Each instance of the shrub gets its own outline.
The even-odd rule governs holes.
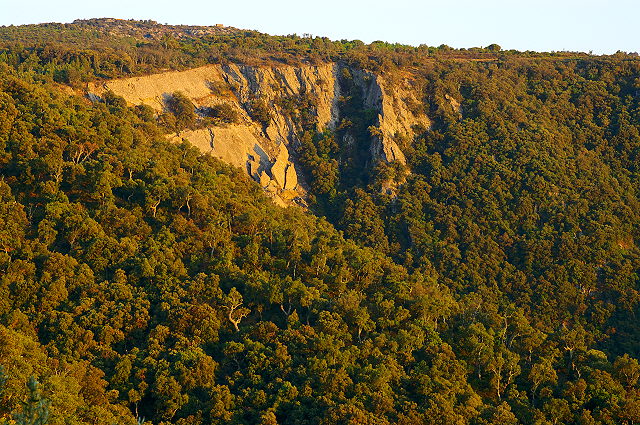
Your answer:
[[[223,122],[230,123],[238,123],[240,118],[238,113],[231,105],[224,103],[220,104],[209,107],[205,107],[201,109],[202,114],[207,117],[217,119]]]

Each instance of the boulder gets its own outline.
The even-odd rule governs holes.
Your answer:
[[[298,178],[297,173],[295,167],[293,163],[289,163],[285,173],[285,183],[283,188],[289,190],[293,190],[297,187],[298,183]]]
[[[255,179],[261,178],[260,177],[259,171],[260,163],[254,159],[249,159],[251,160],[248,160],[249,171],[249,175]]]
[[[264,188],[268,187],[271,180],[270,178],[264,170],[260,173],[259,184]]]
[[[280,148],[275,162],[271,168],[271,175],[273,180],[282,188],[284,188],[286,181],[286,172],[289,162],[289,155],[286,147],[284,144],[280,144]]]

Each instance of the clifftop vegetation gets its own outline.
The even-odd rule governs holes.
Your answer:
[[[640,61],[630,54],[596,57],[584,54],[503,52],[496,46],[471,51],[291,36],[277,37],[229,28],[200,29],[159,26],[151,22],[93,20],[73,23],[0,28],[0,423],[79,424],[147,423],[166,424],[631,424],[640,422],[639,307],[640,173]],[[340,116],[336,126],[320,133],[312,124],[313,99],[303,96],[278,100],[281,108],[292,111],[299,140],[295,153],[308,179],[310,211],[277,208],[244,173],[183,143],[169,143],[165,134],[198,120],[190,101],[177,92],[164,114],[128,103],[110,91],[96,102],[76,94],[90,81],[229,61],[252,65],[330,61],[339,64]],[[372,161],[366,152],[379,135],[374,109],[367,107],[364,70],[385,77],[390,91],[406,78],[412,87],[410,106],[426,114],[431,125],[415,128],[415,136],[391,135],[407,161]],[[210,114],[223,121],[221,109]]]
[[[51,73],[56,69],[57,79],[66,83],[78,84],[100,78],[112,78],[156,72],[169,69],[184,69],[210,63],[274,64],[281,63],[298,64],[303,62],[342,61],[373,70],[383,70],[400,66],[422,68],[435,60],[455,60],[496,61],[505,58],[589,59],[594,57],[585,53],[565,52],[542,53],[532,52],[503,51],[495,44],[483,48],[455,49],[445,45],[434,47],[423,45],[417,47],[380,41],[366,44],[358,40],[331,40],[325,37],[292,35],[272,36],[254,31],[223,27],[163,26],[151,21],[131,21],[106,19],[78,20],[71,24],[48,24],[0,27],[0,60],[16,67],[40,68],[40,72]],[[629,59],[637,56],[620,53],[618,58]]]

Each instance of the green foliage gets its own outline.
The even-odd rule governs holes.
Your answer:
[[[15,414],[14,417],[15,423],[19,425],[44,425],[48,423],[49,417],[49,401],[43,398],[38,387],[39,384],[32,375],[27,383],[28,393],[28,399],[23,404],[21,411]]]
[[[197,116],[195,112],[195,107],[190,99],[180,92],[173,92],[166,100],[167,108],[175,117],[175,122],[178,129],[190,128],[194,128],[196,124]]]
[[[268,126],[271,119],[271,112],[270,108],[265,101],[261,98],[255,98],[250,101],[248,105],[248,111],[252,119],[253,119],[261,123],[264,127]]]
[[[240,119],[238,112],[230,105],[225,103],[220,104],[209,107],[204,108],[202,112],[205,116],[219,120],[224,123],[238,123]]]
[[[130,75],[137,75],[169,69],[184,69],[211,63],[236,63],[254,65],[317,63],[328,61],[342,62],[370,70],[386,71],[401,66],[423,66],[434,59],[473,60],[496,60],[496,57],[524,57],[557,58],[570,60],[590,58],[586,53],[569,53],[563,52],[545,53],[504,51],[496,44],[483,48],[456,49],[443,45],[437,48],[423,45],[417,47],[378,41],[366,45],[361,40],[331,40],[325,37],[301,37],[297,35],[273,36],[257,32],[228,28],[223,31],[181,26],[167,27],[146,21],[98,19],[94,20],[78,20],[71,24],[46,24],[26,26],[0,27],[0,62],[20,70],[32,70],[50,76],[59,82],[79,87],[96,78],[112,78]],[[620,58],[630,57],[621,52]]]
[[[412,355],[411,334],[421,334],[412,325],[407,271],[378,253],[360,248],[346,240],[325,221],[294,210],[280,210],[237,171],[187,146],[167,143],[148,115],[108,94],[104,103],[87,104],[83,99],[63,94],[48,82],[27,76],[5,74],[0,91],[11,113],[2,125],[13,142],[3,146],[0,189],[3,239],[0,287],[3,302],[0,314],[0,363],[13,374],[2,394],[21,394],[17,382],[33,374],[38,376],[51,407],[50,423],[126,423],[142,417],[155,421],[273,421],[296,422],[317,419],[330,408],[323,399],[336,396],[330,407],[348,398],[373,408],[377,391],[360,382],[362,376],[372,383],[380,380],[388,405],[395,396],[391,388],[402,380],[397,359],[390,359],[388,377],[376,377],[379,352],[402,348],[403,363]],[[61,375],[49,365],[53,361],[66,373]],[[19,408],[10,404],[6,413]]]
[[[236,30],[196,38],[174,28],[170,34],[151,22],[86,22],[0,29],[0,415],[0,420],[9,423],[90,424],[178,423],[392,424],[639,423],[640,417],[637,313],[640,223],[638,61],[626,55],[588,59],[580,55],[515,54],[492,46],[472,51],[331,40],[315,37],[276,37]],[[191,101],[174,92],[160,117],[144,106],[132,108],[110,91],[96,104],[61,90],[60,83],[78,87],[89,80],[234,60],[249,63],[297,62],[339,58],[340,122],[335,131],[319,133],[314,126],[313,94],[280,97],[271,105],[258,98],[250,100],[251,117],[267,126],[275,107],[294,117],[300,143],[295,148],[315,200],[311,207],[326,220],[301,211],[277,208],[240,172],[184,144],[169,144],[162,133],[194,127],[201,122]],[[362,90],[371,69],[383,71],[389,82],[411,75],[424,98],[414,111],[427,111],[432,126],[402,144],[409,164],[371,164],[370,146],[378,131],[377,111],[367,106]],[[224,107],[198,112],[224,122],[235,122],[233,111]],[[152,37],[137,39],[138,30]]]

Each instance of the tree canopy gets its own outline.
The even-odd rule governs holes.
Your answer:
[[[631,55],[600,57],[504,52],[496,45],[469,51],[299,37],[274,37],[238,30],[195,37],[168,32],[142,40],[90,22],[0,28],[0,423],[13,424],[346,424],[630,424],[640,422],[638,297],[639,239],[640,62]],[[242,172],[183,143],[168,143],[165,132],[195,125],[195,107],[182,93],[172,93],[168,112],[159,116],[145,107],[133,107],[111,92],[95,103],[68,90],[90,80],[244,58],[251,54],[254,61],[338,60],[342,126],[319,134],[302,112],[295,123],[301,139],[295,153],[309,178],[310,210],[279,208]],[[433,124],[410,141],[394,135],[409,163],[369,163],[365,153],[375,134],[375,111],[366,107],[351,71],[365,67],[393,79],[399,70],[412,73],[422,107]],[[269,107],[256,98],[251,106],[257,120],[269,120]],[[206,113],[223,123],[237,119],[222,107]],[[380,189],[388,180],[397,183],[393,194]],[[297,110],[308,110],[310,99],[300,97]],[[150,31],[158,25],[138,21],[140,31]]]

